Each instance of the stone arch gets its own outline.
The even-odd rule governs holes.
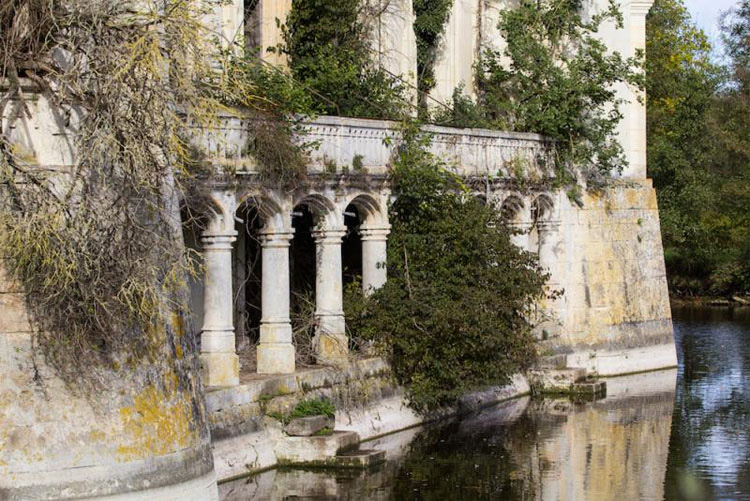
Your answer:
[[[316,228],[321,229],[326,229],[339,228],[343,226],[343,211],[337,210],[336,204],[324,195],[313,193],[305,196],[294,203],[294,207],[307,206],[313,215]]]
[[[500,207],[502,215],[508,222],[515,222],[519,221],[526,206],[522,198],[513,194],[504,199]]]
[[[241,208],[251,206],[256,209],[261,219],[264,230],[285,231],[291,231],[291,208],[285,203],[272,194],[264,195],[257,193],[246,193],[238,198],[238,210]]]
[[[531,218],[533,223],[548,221],[553,218],[555,206],[553,199],[548,194],[539,194],[534,200],[531,205]]]
[[[385,210],[375,196],[369,193],[359,193],[348,201],[344,206],[344,210],[351,205],[356,208],[360,216],[360,223],[369,227],[383,226],[388,224]]]

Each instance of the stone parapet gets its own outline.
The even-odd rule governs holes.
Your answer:
[[[459,174],[467,176],[512,177],[522,172],[524,176],[541,178],[554,176],[555,165],[551,141],[538,134],[509,132],[480,129],[462,129],[438,126],[425,126],[422,130],[433,138],[428,149]],[[304,133],[298,136],[299,142],[311,142],[318,146],[310,152],[309,173],[324,173],[334,165],[338,170],[354,172],[360,170],[372,175],[384,175],[397,152],[400,136],[399,123],[382,120],[323,116],[303,125]],[[245,150],[250,138],[248,119],[224,114],[218,126],[210,130],[194,128],[194,141],[205,149],[214,163],[232,167],[241,172],[253,173],[256,163]]]

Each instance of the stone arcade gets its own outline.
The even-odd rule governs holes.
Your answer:
[[[31,326],[21,290],[0,273],[0,500],[99,497],[111,499],[215,499],[217,482],[287,461],[279,431],[263,416],[268,408],[284,409],[303,397],[326,395],[337,401],[336,429],[356,431],[362,440],[421,422],[404,404],[400,391],[389,383],[387,365],[376,359],[350,363],[342,303],[343,289],[342,241],[355,233],[361,243],[361,278],[364,291],[376,289],[386,281],[385,259],[389,231],[387,167],[393,156],[398,133],[394,123],[351,118],[321,117],[307,125],[307,138],[321,145],[311,155],[308,173],[313,182],[292,192],[261,191],[254,182],[253,161],[242,154],[247,132],[240,118],[225,115],[216,130],[193,132],[214,167],[230,166],[235,173],[230,183],[209,186],[211,206],[204,231],[186,235],[186,242],[202,252],[205,277],[192,285],[193,323],[199,331],[205,395],[188,392],[167,369],[156,381],[139,375],[130,382],[114,375],[96,411],[32,358]],[[549,287],[565,291],[557,301],[538,306],[545,319],[538,331],[550,351],[564,358],[567,365],[602,375],[615,375],[677,366],[655,194],[646,174],[645,110],[633,90],[623,87],[618,92],[629,101],[619,133],[630,165],[608,189],[572,202],[563,190],[519,189],[519,165],[526,179],[541,181],[553,175],[549,143],[540,135],[429,126],[431,149],[476,189],[475,195],[498,205],[522,232],[514,236],[514,244],[535,253],[551,276]],[[446,102],[459,84],[471,95],[473,63],[480,48],[504,46],[495,27],[499,10],[515,3],[509,0],[455,0],[438,59],[434,99]],[[295,275],[290,247],[299,235],[294,223],[299,214],[310,214],[314,242],[316,358],[325,368],[297,371],[290,319],[290,287]],[[2,117],[2,128],[44,168],[57,169],[72,165],[73,155],[64,137],[72,132],[59,122],[46,96],[38,95],[32,101],[30,118]],[[240,0],[218,4],[207,23],[227,45],[241,33],[273,64],[284,65],[283,58],[262,50],[280,41],[275,18],[283,19],[291,6],[290,0],[259,0],[248,13]],[[259,333],[256,375],[240,366],[237,349],[247,325],[236,297],[239,287],[232,269],[243,268],[249,258],[242,223],[253,210],[262,222],[257,230],[261,265]],[[413,84],[417,69],[411,0],[391,0],[381,12],[372,42],[380,64]],[[624,29],[608,26],[601,35],[612,49],[629,56],[644,47],[645,18],[652,0],[623,0]],[[489,403],[529,392],[525,377],[518,375],[510,386],[474,397],[474,404]],[[48,382],[44,392],[36,388],[34,369]],[[347,173],[355,168],[369,180],[365,185]],[[589,7],[592,11],[607,2],[596,0]]]

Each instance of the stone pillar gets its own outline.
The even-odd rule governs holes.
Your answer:
[[[390,232],[390,227],[376,228],[372,228],[364,227],[359,230],[361,238],[362,248],[362,282],[363,292],[367,295],[384,285],[387,279],[387,237]]]
[[[644,92],[629,86],[627,98],[629,102],[624,106],[626,134],[627,144],[622,144],[626,151],[629,164],[623,169],[623,177],[634,179],[646,179],[647,174],[646,97]],[[625,55],[630,57],[635,56],[638,51],[645,51],[646,35],[646,17],[655,0],[633,0],[624,3],[624,15],[629,17],[625,24],[629,37],[629,51]]]
[[[292,329],[289,315],[290,305],[290,285],[289,246],[294,234],[290,231],[263,230],[261,234],[262,260],[262,316],[260,330],[260,343],[257,349],[257,373],[262,374],[290,374],[295,372],[295,349],[292,343]]]
[[[346,232],[342,229],[324,229],[313,231],[316,247],[317,270],[316,279],[316,309],[315,314],[317,323],[315,343],[318,362],[324,364],[344,365],[348,359],[348,341],[345,330],[345,322],[343,310],[343,288],[341,243]]]
[[[235,335],[233,325],[232,262],[232,244],[236,239],[237,232],[232,228],[222,232],[206,231],[202,236],[205,277],[204,284],[204,321],[201,333],[201,359],[204,384],[209,387],[234,386],[239,384],[239,361],[235,348]]]

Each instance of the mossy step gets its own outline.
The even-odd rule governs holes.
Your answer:
[[[336,465],[341,467],[354,468],[366,468],[385,461],[386,454],[385,450],[366,449],[360,449],[358,450],[341,453],[336,456]]]
[[[606,395],[606,382],[599,380],[593,379],[580,382],[573,385],[570,393],[582,395],[592,395],[601,396]]]

